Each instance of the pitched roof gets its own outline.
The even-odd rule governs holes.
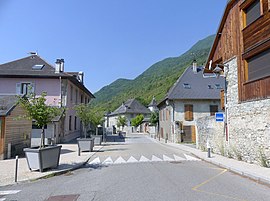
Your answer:
[[[154,106],[154,107],[157,106],[157,102],[154,96],[153,98],[149,105],[148,104],[149,107]]]
[[[179,78],[175,84],[171,87],[165,98],[160,104],[165,100],[170,99],[168,100],[183,99],[183,100],[190,99],[203,100],[203,99],[207,100],[214,99],[212,100],[220,99],[220,92],[222,88],[223,90],[225,83],[225,81],[223,77],[215,78],[216,77],[204,78],[203,75],[203,67],[197,67],[197,73],[194,73],[192,67],[188,67],[185,71]]]
[[[0,116],[7,116],[15,107],[17,103],[18,99],[17,95],[6,95],[0,94]]]
[[[75,73],[69,73],[63,72],[55,73],[55,67],[51,65],[39,56],[37,55],[32,55],[27,57],[13,61],[3,64],[0,65],[0,77],[10,78],[13,77],[19,78],[23,77],[38,78],[58,78],[60,77],[68,79],[84,91],[90,96],[94,98],[94,96],[83,84],[78,81]]]
[[[129,99],[113,112],[109,115],[111,116],[115,116],[115,115],[131,113],[132,114],[149,114],[152,112],[149,109],[144,106],[139,102],[135,99]]]

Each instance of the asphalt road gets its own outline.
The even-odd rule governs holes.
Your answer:
[[[234,174],[226,170],[198,160],[188,153],[155,142],[143,135],[133,135],[126,138],[125,142],[107,142],[106,146],[92,158],[86,166],[81,169],[59,176],[33,182],[10,186],[0,189],[0,200],[25,200],[30,201],[57,200],[68,201],[72,200],[119,201],[165,200],[172,201],[222,201],[239,200],[270,201],[270,191],[269,187],[257,183],[253,181]]]

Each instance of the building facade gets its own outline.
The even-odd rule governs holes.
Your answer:
[[[17,60],[0,65],[0,94],[25,94],[34,93],[39,96],[43,92],[47,92],[47,104],[53,106],[65,108],[65,113],[60,117],[55,118],[51,124],[47,125],[45,133],[47,140],[51,141],[52,139],[55,143],[68,141],[81,135],[81,127],[80,122],[73,107],[81,103],[88,104],[92,98],[94,98],[93,94],[83,85],[83,72],[73,72],[69,73],[64,71],[64,59],[59,59],[56,61],[55,66],[49,64],[39,56],[35,54],[28,57]],[[40,130],[33,125],[32,140],[32,145],[39,145]]]

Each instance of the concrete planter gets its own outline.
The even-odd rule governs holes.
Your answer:
[[[94,140],[95,138],[94,143],[96,145],[101,145],[102,140],[102,136],[100,135],[96,135],[95,137],[94,135]]]
[[[77,138],[78,148],[79,148],[79,152],[82,151],[87,151],[91,152],[93,151],[94,143],[94,138]]]
[[[28,166],[31,171],[34,170],[38,170],[42,173],[44,169],[50,168],[54,168],[58,167],[59,163],[61,148],[63,146],[59,145],[55,145],[57,146],[49,146],[41,149],[37,148],[25,148],[24,150],[27,160]]]

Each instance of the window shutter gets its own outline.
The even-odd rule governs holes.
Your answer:
[[[193,121],[193,105],[189,105],[189,114],[190,116],[189,120],[192,121]]]
[[[187,105],[183,106],[185,107],[185,120],[188,121],[193,121],[193,105]]]
[[[221,109],[224,110],[225,110],[225,103],[224,100],[225,102],[224,98],[225,98],[224,94],[224,90],[221,90],[220,95],[221,105]]]
[[[16,94],[21,94],[21,83],[16,83]]]
[[[32,82],[30,85],[31,86],[29,92],[31,93],[35,93],[35,83]]]
[[[187,105],[183,106],[186,108],[184,108],[185,114],[185,120],[187,120],[188,122],[189,118],[189,106]]]

